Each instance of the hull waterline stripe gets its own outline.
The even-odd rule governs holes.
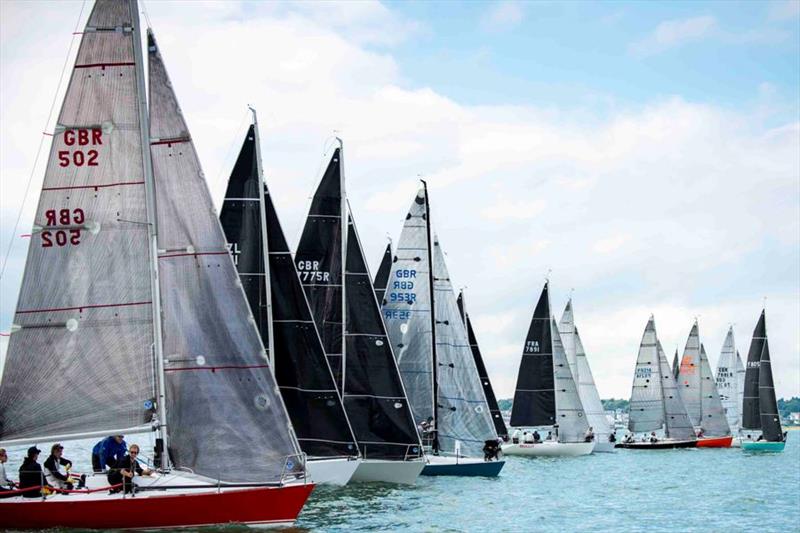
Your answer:
[[[17,311],[16,314],[29,314],[36,313],[57,312],[79,310],[88,309],[105,308],[124,307],[129,306],[150,305],[152,301],[147,301],[145,302],[119,303],[120,304],[99,304],[79,306],[71,307],[28,310]]]

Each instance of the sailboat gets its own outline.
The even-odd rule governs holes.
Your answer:
[[[747,451],[757,451],[780,452],[785,448],[785,441],[777,408],[765,321],[765,311],[763,309],[753,333],[747,360],[742,409],[742,438],[741,447]]]
[[[696,319],[689,334],[680,364],[677,377],[679,395],[686,408],[689,417],[698,433],[697,447],[730,447],[733,439],[723,408],[716,385],[705,350],[699,338],[699,327]]]
[[[503,452],[508,455],[545,456],[575,456],[591,454],[597,444],[594,440],[586,442],[585,435],[589,427],[584,410],[555,321],[551,316],[549,297],[549,282],[546,282],[534,311],[522,354],[512,409],[510,425],[516,428],[530,428],[551,425],[553,439],[535,443],[512,443],[503,445]]]
[[[288,410],[297,439],[308,458],[306,465],[311,479],[320,484],[345,485],[354,474],[360,462],[356,441],[340,398],[305,294],[264,177],[261,162],[258,124],[255,110],[251,109],[253,118],[229,180],[220,218],[238,272],[283,398]]]
[[[409,209],[397,246],[397,254],[392,264],[382,312],[418,427],[425,428],[422,435],[428,462],[422,475],[497,476],[504,465],[504,461],[483,461],[485,441],[496,441],[497,435],[472,354],[464,325],[461,319],[441,246],[431,229],[429,197],[424,180]]]
[[[606,416],[577,328],[575,324],[571,297],[568,301],[559,324],[559,331],[573,377],[577,384],[580,398],[586,414],[588,424],[592,429],[595,436],[596,445],[593,452],[614,452],[614,443],[609,440],[610,435],[614,432],[614,428]]]
[[[148,31],[150,106],[148,113],[137,3],[133,0],[98,0],[89,16],[58,120],[38,205],[0,389],[0,445],[19,445],[121,434],[155,434],[156,477],[139,477],[134,495],[110,494],[105,474],[88,475],[87,489],[34,499],[17,497],[0,500],[2,526],[18,529],[51,528],[164,528],[236,523],[268,525],[293,523],[314,486],[305,482],[304,461],[241,290],[189,135],[153,35]]]
[[[684,405],[680,398],[671,369],[656,332],[654,318],[652,314],[645,328],[638,352],[629,408],[629,428],[630,433],[626,439],[616,444],[616,448],[647,449],[694,448],[697,444],[695,432]],[[634,439],[635,433],[646,433],[640,441]],[[663,437],[653,435],[655,431],[663,428]]]
[[[743,395],[745,370],[738,352],[735,347],[733,327],[730,326],[725,339],[718,362],[716,377],[716,382],[720,397],[731,431],[734,436],[732,446],[740,446],[741,410]]]
[[[466,310],[464,299],[464,292],[463,289],[459,292],[457,302],[461,318],[466,328],[469,342],[473,357],[489,408],[490,413],[495,427],[496,434],[504,441],[509,440],[508,431],[491,384],[469,316]]]
[[[409,403],[382,317],[353,217],[345,195],[342,145],[339,141],[313,198],[295,257],[297,268],[328,358],[337,388],[354,433],[362,460],[351,480],[355,482],[374,481],[413,484],[425,465],[422,448],[413,419]]]
[[[384,297],[387,287],[393,258],[392,245],[391,241],[389,241],[384,252],[375,277],[374,284],[376,298],[379,304],[383,305],[384,301]]]

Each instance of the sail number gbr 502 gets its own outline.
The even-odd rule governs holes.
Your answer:
[[[88,147],[103,145],[102,139],[103,131],[99,128],[94,128],[90,129],[66,129],[63,134],[63,143],[71,149],[59,150],[57,155],[60,167],[67,167],[74,166],[78,167],[87,166],[98,166],[99,151],[96,149]]]
[[[413,269],[400,269],[395,272],[394,279],[390,281],[390,285],[387,287],[386,298],[386,303],[406,303],[410,305],[416,302],[417,295],[414,291],[415,287],[415,282],[417,275],[417,271]],[[387,319],[394,319],[407,320],[410,316],[410,311],[401,309],[384,309],[384,317]]]

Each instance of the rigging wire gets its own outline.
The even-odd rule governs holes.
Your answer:
[[[227,174],[226,169],[230,169],[232,165],[229,162],[236,147],[241,140],[241,136],[240,133],[246,120],[250,115],[250,107],[246,106],[245,110],[236,126],[234,131],[231,135],[231,142],[224,158],[221,162],[219,170],[213,182],[215,188],[221,185],[223,177]],[[224,187],[222,190],[223,198],[226,190]]]
[[[30,190],[31,183],[39,161],[44,143],[45,137],[51,136],[47,131],[51,121],[58,96],[60,93],[64,79],[64,75],[67,69],[74,45],[75,37],[80,34],[79,30],[86,1],[84,0],[82,3],[64,62],[56,90],[51,103],[46,123],[39,144],[31,171],[28,178],[22,202],[18,211],[17,216],[0,271],[0,280],[4,276],[15,238],[19,229],[19,224],[21,220]]]

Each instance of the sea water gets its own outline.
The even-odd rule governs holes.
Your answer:
[[[748,453],[740,449],[626,450],[574,458],[536,458],[508,457],[499,478],[420,477],[415,486],[398,486],[377,483],[315,488],[292,531],[325,532],[378,531],[441,532],[624,531],[668,532],[797,531],[800,520],[800,431],[791,431],[783,453]],[[76,469],[88,467],[91,442],[66,443],[65,456],[75,461]],[[14,478],[24,450],[13,448],[7,468]],[[222,528],[205,528],[199,531],[246,531],[243,527],[231,526]],[[48,454],[50,443],[40,443],[42,463]]]

